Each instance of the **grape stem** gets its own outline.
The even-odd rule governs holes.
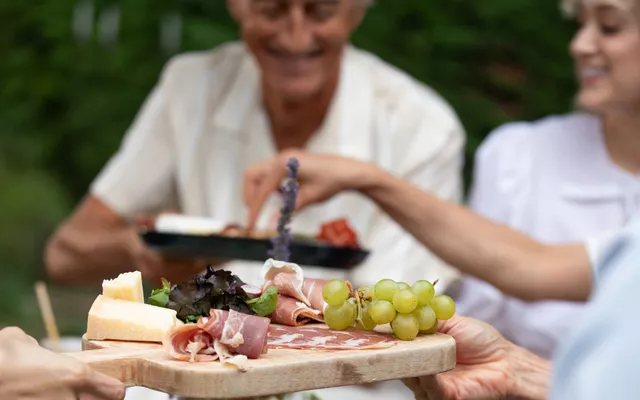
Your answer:
[[[357,306],[357,312],[356,319],[358,322],[362,322],[362,307],[359,290],[355,290],[354,296]]]

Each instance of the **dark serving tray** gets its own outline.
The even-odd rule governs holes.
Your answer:
[[[269,239],[263,239],[243,238],[214,235],[189,235],[148,231],[141,233],[142,240],[150,247],[162,254],[181,257],[197,257],[227,260],[243,260],[263,262],[269,258],[268,251],[273,247]],[[290,261],[300,265],[316,266],[335,269],[351,269],[363,262],[369,256],[369,251],[347,247],[332,247],[319,242],[294,239],[290,246],[291,252]]]

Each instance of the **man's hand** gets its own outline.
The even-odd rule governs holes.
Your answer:
[[[27,335],[18,328],[11,327],[0,330],[0,398],[4,400],[104,400],[123,400],[125,395],[125,388],[121,382],[91,369],[85,364],[73,358],[67,356],[56,354],[39,346],[35,339]]]
[[[249,213],[248,228],[252,230],[265,202],[271,193],[278,190],[282,181],[287,175],[286,164],[288,159],[294,157],[298,159],[300,163],[298,178],[300,182],[300,187],[295,207],[299,210],[309,205],[325,201],[342,191],[351,190],[357,190],[371,176],[372,166],[367,163],[339,156],[308,153],[300,150],[289,150],[283,152],[273,159],[255,164],[248,168],[245,172],[243,194],[244,203],[248,207]]]
[[[456,342],[457,365],[455,369],[435,376],[406,379],[404,383],[415,393],[417,400],[460,400],[483,399],[503,399],[511,396],[527,399],[545,399],[550,376],[548,363],[535,355],[510,343],[495,329],[489,325],[471,318],[455,317],[448,321],[440,322],[439,332],[452,336]]]
[[[158,215],[139,215],[133,221],[135,228],[133,237],[130,238],[129,245],[129,254],[131,255],[135,268],[140,271],[145,279],[155,284],[160,284],[162,277],[172,282],[179,282],[203,271],[210,264],[214,264],[214,262],[202,259],[184,258],[176,258],[164,256],[155,253],[144,244],[138,234],[138,229],[154,229],[155,225],[155,221]],[[162,214],[171,213],[177,214],[179,212],[171,211],[167,211]]]

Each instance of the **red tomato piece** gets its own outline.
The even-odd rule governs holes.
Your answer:
[[[317,236],[316,239],[320,241],[325,242],[337,247],[359,247],[356,233],[349,225],[346,219],[342,218],[337,220],[328,222],[322,225],[320,232]]]

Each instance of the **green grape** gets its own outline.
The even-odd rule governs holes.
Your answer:
[[[359,322],[358,320],[356,325],[358,329],[370,331],[374,329],[377,325],[373,320],[370,315],[370,311],[371,305],[369,302],[364,302],[363,305],[361,319]]]
[[[324,311],[324,316],[325,322],[331,329],[338,330],[343,330],[353,326],[356,319],[357,305],[354,303],[348,301],[339,306],[328,305]]]
[[[437,333],[438,323],[437,322],[429,329],[424,331],[420,331],[425,334],[430,334]]]
[[[453,317],[455,313],[456,309],[455,303],[451,297],[444,295],[437,295],[431,300],[430,305],[434,312],[438,320],[447,320]]]
[[[409,289],[410,287],[407,283],[403,282],[398,282],[397,285],[399,290]]]
[[[335,306],[339,306],[343,304],[348,298],[350,293],[347,285],[344,281],[340,280],[331,280],[325,284],[322,291],[322,295],[324,300],[328,305]]]
[[[415,310],[418,304],[418,300],[416,295],[409,288],[404,290],[400,290],[394,294],[392,303],[395,309],[400,313],[410,313]]]
[[[388,301],[384,300],[376,300],[371,303],[369,310],[370,317],[375,323],[379,325],[383,325],[389,323],[394,319],[396,315],[396,311],[392,304]]]
[[[413,283],[412,290],[417,297],[419,306],[424,306],[429,304],[435,294],[435,290],[433,285],[428,281],[424,280],[420,280]]]
[[[412,314],[398,313],[395,318],[391,323],[391,327],[395,336],[399,339],[408,341],[416,338],[419,332],[419,324],[417,318]]]
[[[413,315],[417,318],[419,325],[420,331],[427,331],[432,328],[437,323],[437,319],[434,311],[428,306],[418,307],[414,312],[413,310]]]
[[[389,279],[384,279],[377,282],[374,288],[375,294],[376,299],[385,300],[391,302],[394,294],[398,291],[398,285],[393,280]]]
[[[373,300],[375,296],[374,295],[374,291],[372,287],[370,286],[365,286],[358,289],[356,290],[360,292],[365,299],[369,299]]]

